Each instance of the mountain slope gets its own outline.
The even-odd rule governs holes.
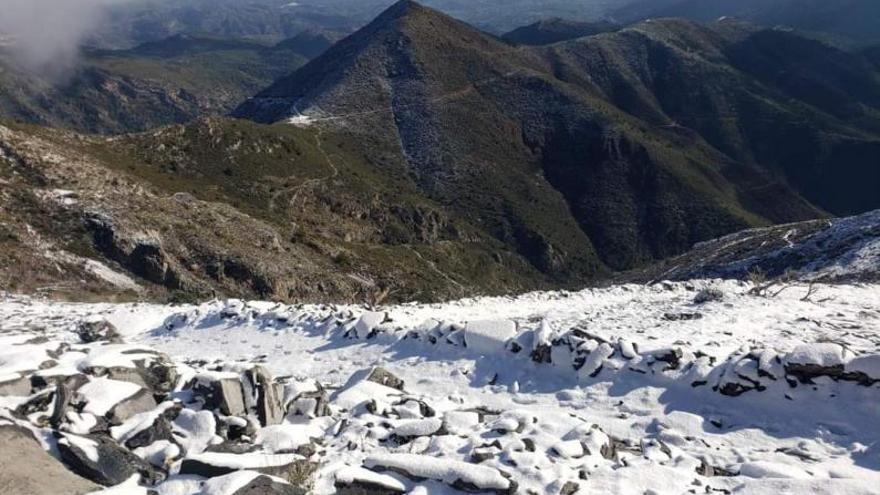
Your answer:
[[[242,105],[234,115],[266,122],[294,119],[354,135],[378,137],[405,157],[411,175],[425,194],[465,215],[477,215],[497,238],[511,242],[538,268],[553,273],[591,273],[596,260],[613,269],[626,269],[686,250],[694,243],[747,227],[878,208],[878,197],[868,189],[877,187],[877,114],[873,96],[879,88],[874,73],[859,74],[862,60],[792,35],[763,31],[734,23],[703,26],[682,21],[662,21],[545,47],[511,47],[464,24],[408,0],[395,5],[369,25]],[[773,57],[787,61],[798,77],[776,79],[762,70]],[[792,38],[778,53],[761,51],[762,36]],[[843,95],[827,92],[826,80],[854,90]]]
[[[63,298],[118,297],[158,300],[189,300],[223,296],[318,302],[449,299],[473,294],[517,292],[551,286],[550,280],[505,245],[442,206],[420,195],[405,174],[394,172],[401,167],[386,158],[384,170],[350,150],[346,137],[285,126],[264,126],[245,121],[206,119],[183,126],[173,126],[146,133],[109,139],[23,125],[0,125],[0,286],[19,293],[40,292]]]
[[[503,35],[502,39],[511,43],[523,45],[545,45],[616,30],[621,27],[611,22],[594,22],[574,21],[558,18],[551,18],[518,28]]]
[[[829,2],[822,0],[642,0],[622,7],[615,12],[614,17],[626,22],[658,17],[681,17],[701,21],[710,21],[726,16],[730,16],[769,26],[781,25],[791,27],[818,37],[865,44],[880,42],[880,4],[873,0],[844,0]]]
[[[63,80],[52,80],[19,70],[11,60],[0,55],[0,116],[38,124],[66,127],[87,132],[112,133],[139,131],[165,124],[184,122],[203,115],[224,114],[249,95],[284,74],[304,64],[307,60],[300,51],[315,52],[319,45],[300,39],[292,39],[277,47],[238,40],[179,35],[164,40],[148,43],[129,50],[103,51],[93,50],[86,53],[78,67]]]

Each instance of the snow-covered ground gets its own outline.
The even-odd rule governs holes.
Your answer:
[[[880,493],[880,285],[794,285],[771,297],[751,294],[749,284],[729,281],[698,281],[565,292],[533,293],[514,298],[478,298],[440,304],[367,308],[356,306],[286,306],[263,302],[219,301],[197,306],[163,306],[143,304],[61,304],[8,295],[0,303],[0,380],[41,365],[35,345],[13,346],[41,334],[51,342],[74,340],[73,330],[81,320],[111,321],[129,346],[147,346],[172,356],[190,378],[206,371],[230,373],[259,362],[285,384],[285,404],[316,381],[330,392],[330,415],[298,415],[290,403],[284,424],[261,429],[254,440],[264,456],[283,455],[312,438],[320,438],[313,492],[330,493],[355,480],[391,493],[458,493],[458,489],[524,493],[828,493]],[[82,370],[84,360],[113,362],[134,353],[105,346],[73,359],[59,358],[56,367]],[[101,394],[86,388],[86,411],[101,413],[129,391],[119,382]],[[173,476],[157,487],[160,494],[210,492],[191,476]],[[403,392],[362,378],[379,366],[404,381]],[[205,450],[204,443],[190,453],[214,463],[234,462]],[[14,407],[16,399],[0,397],[0,407]],[[243,469],[255,461],[242,457],[233,461]],[[84,386],[98,388],[100,377]]]

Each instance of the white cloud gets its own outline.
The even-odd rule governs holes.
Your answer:
[[[12,49],[16,61],[26,69],[48,75],[61,74],[75,64],[81,43],[91,33],[102,24],[107,6],[133,0],[0,0],[0,32],[13,38]]]

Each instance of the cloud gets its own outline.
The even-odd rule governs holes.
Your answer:
[[[82,42],[99,27],[105,19],[106,9],[110,6],[134,0],[0,0],[0,33],[12,38],[11,48],[14,59],[25,69],[42,74],[52,76],[62,74],[75,65]]]

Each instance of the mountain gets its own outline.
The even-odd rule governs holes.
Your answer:
[[[502,39],[511,43],[522,45],[545,45],[617,30],[621,27],[611,22],[603,21],[595,22],[575,21],[558,18],[552,18],[539,21],[529,25],[521,27],[503,35]]]
[[[645,283],[662,280],[716,279],[761,279],[793,282],[797,280],[839,284],[846,283],[875,283],[880,281],[880,209],[857,216],[827,220],[818,220],[746,230],[699,244],[686,253],[651,266],[623,274],[618,281]]]
[[[873,0],[843,0],[831,2],[820,0],[642,0],[619,8],[611,16],[624,22],[631,22],[647,18],[668,17],[679,17],[702,21],[711,21],[727,15],[767,26],[787,26],[821,38],[863,44],[880,42],[880,4]]]
[[[410,1],[403,1],[299,70],[273,84],[237,109],[234,115],[262,122],[277,122],[291,118],[351,134],[354,148],[367,136],[397,150],[422,193],[467,218],[476,218],[499,240],[513,246],[539,270],[560,277],[590,278],[606,267],[621,271],[688,250],[692,245],[742,228],[878,209],[878,178],[877,77],[861,58],[788,33],[729,22],[704,25],[678,20],[651,21],[623,30],[541,47],[512,47],[465,24]],[[776,63],[786,72],[771,72]]]
[[[501,294],[551,286],[551,280],[509,248],[470,222],[420,194],[388,150],[382,162],[370,162],[352,150],[346,137],[318,130],[213,118],[144,133],[105,138],[22,124],[0,124],[0,286],[18,293],[44,293],[59,298],[129,298],[183,301],[221,296],[319,302],[447,299],[477,294]]]
[[[282,75],[304,64],[307,60],[302,53],[313,53],[321,47],[321,40],[300,37],[285,41],[280,46],[268,46],[250,41],[182,35],[176,35],[166,39],[141,45],[129,50],[90,50],[85,53],[79,66],[63,79],[50,79],[17,69],[11,58],[0,55],[0,116],[38,124],[66,127],[86,132],[109,133],[140,131],[166,124],[189,121],[199,116],[226,113],[248,96]]]
[[[288,49],[308,59],[314,58],[320,55],[335,43],[345,36],[339,32],[324,30],[306,30],[293,37],[279,43],[274,47],[277,49]]]

